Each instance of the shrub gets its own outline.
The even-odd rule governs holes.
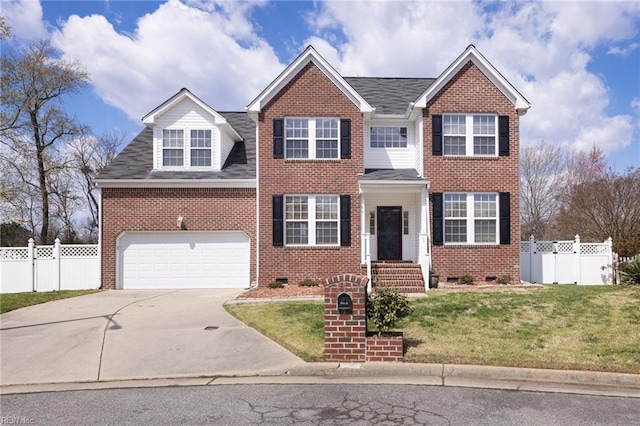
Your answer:
[[[407,297],[396,290],[386,288],[382,288],[373,294],[367,296],[367,318],[372,321],[380,333],[388,331],[395,326],[396,322],[408,316],[412,310]]]
[[[640,285],[640,255],[636,255],[631,261],[620,265],[620,274],[622,279],[624,283],[629,284],[636,285]]]
[[[458,282],[459,284],[470,285],[474,284],[474,278],[473,276],[469,274],[462,275],[464,276],[459,277]]]
[[[314,279],[310,278],[306,278],[297,284],[301,287],[315,287],[319,285],[318,281]]]
[[[271,282],[266,286],[271,289],[284,288],[284,284],[282,282],[274,281],[275,282]]]
[[[512,278],[510,275],[506,274],[502,275],[500,275],[500,276],[496,278],[496,283],[504,285],[509,284],[512,282]]]

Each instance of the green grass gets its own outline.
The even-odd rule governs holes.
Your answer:
[[[101,290],[66,290],[64,291],[40,292],[8,293],[0,295],[0,314],[8,312],[17,309],[47,302],[94,293]]]
[[[449,292],[432,291],[425,297],[411,299],[413,313],[396,327],[405,331],[405,361],[413,362],[469,364],[640,373],[640,286],[564,286],[547,286],[544,290],[526,291]],[[302,302],[259,303],[226,306],[232,314],[307,360],[322,360],[323,338],[322,302]]]
[[[298,302],[270,302],[239,304],[224,304],[225,309],[234,316],[253,328],[270,338],[294,353],[305,361],[323,361],[324,331],[323,306],[321,302]]]

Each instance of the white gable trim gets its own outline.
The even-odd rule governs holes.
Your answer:
[[[257,188],[257,183],[255,179],[98,179],[94,181],[97,187],[102,188]]]
[[[243,139],[231,125],[227,121],[224,117],[193,94],[188,89],[184,88],[177,93],[162,104],[143,117],[142,120],[145,125],[154,126],[158,117],[175,106],[183,100],[188,99],[200,107],[214,118],[214,124],[224,130],[230,137],[236,141],[242,141]]]
[[[246,107],[247,113],[259,113],[266,104],[282,90],[309,62],[313,62],[360,110],[362,112],[373,112],[374,108],[369,105],[364,98],[355,91],[344,79],[312,46],[308,46],[303,53],[299,56],[256,98]]]
[[[416,101],[415,106],[419,108],[425,108],[427,104],[469,61],[473,62],[481,71],[514,105],[520,115],[524,115],[531,106],[531,105],[496,69],[473,45],[469,45],[465,51],[456,59]]]

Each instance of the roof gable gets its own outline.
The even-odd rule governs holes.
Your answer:
[[[333,68],[312,46],[308,46],[303,53],[299,56],[246,107],[247,112],[252,113],[259,113],[262,109],[272,99],[310,62],[314,63],[362,112],[374,112],[373,107]]]
[[[189,100],[197,105],[213,118],[213,123],[228,133],[233,139],[238,141],[243,139],[240,135],[226,119],[224,116],[216,111],[196,96],[191,93],[188,89],[182,88],[181,90],[166,101],[143,117],[142,120],[145,125],[153,127],[157,122],[158,118],[171,109],[175,107],[181,102],[185,100]]]
[[[425,108],[427,104],[469,61],[473,62],[476,66],[512,103],[520,115],[524,115],[531,106],[531,105],[497,70],[473,45],[469,45],[465,50],[427,89],[418,99],[415,104],[416,107]]]

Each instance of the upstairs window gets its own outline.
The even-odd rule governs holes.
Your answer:
[[[497,194],[493,193],[444,193],[444,242],[455,244],[498,244],[498,211]]]
[[[184,165],[184,130],[163,129],[162,152],[162,166],[175,166],[180,167]]]
[[[389,127],[375,126],[370,128],[370,144],[371,148],[407,148],[407,127]]]
[[[498,156],[497,143],[497,131],[498,127],[497,122],[498,118],[496,115],[484,114],[447,114],[442,116],[443,155],[460,156]]]
[[[285,118],[285,157],[289,159],[339,159],[339,120],[336,118]]]
[[[162,167],[205,168],[203,167],[212,168],[213,149],[212,144],[213,134],[211,129],[162,129]]]
[[[192,167],[211,167],[212,157],[211,130],[190,130],[190,163]]]

